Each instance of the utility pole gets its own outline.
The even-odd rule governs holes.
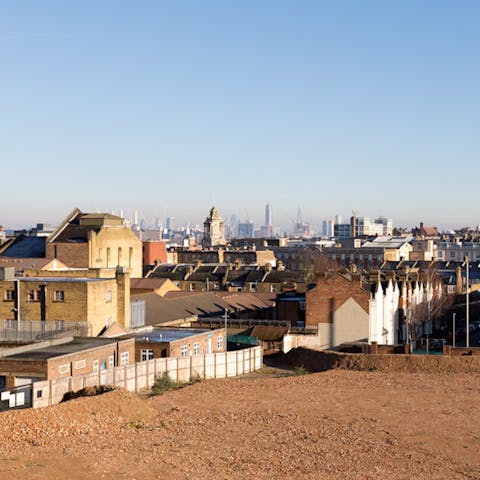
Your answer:
[[[427,286],[427,298],[428,310],[427,329],[427,336],[426,349],[427,355],[429,352],[429,332],[431,317],[430,302],[428,288]]]
[[[224,308],[224,312],[225,328],[225,351],[227,351],[227,344],[228,346],[227,339],[227,327],[228,313],[228,309],[226,308]]]
[[[469,260],[468,253],[465,258],[466,260],[466,347],[469,348]]]
[[[453,341],[453,347],[455,347],[456,337],[456,330],[455,325],[456,313],[453,313],[453,337],[452,335]]]

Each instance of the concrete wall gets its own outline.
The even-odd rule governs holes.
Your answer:
[[[227,352],[176,358],[169,357],[131,364],[124,367],[115,367],[90,374],[78,375],[52,380],[41,381],[33,383],[33,407],[37,408],[49,406],[61,402],[65,393],[79,390],[88,386],[105,385],[114,385],[135,393],[150,388],[158,376],[167,373],[172,379],[186,382],[198,376],[205,379],[232,377],[252,372],[261,368],[263,361],[262,347],[254,347],[249,349]]]
[[[292,334],[288,334],[283,337],[283,346],[282,350],[285,354],[292,349],[299,347],[313,348],[314,349],[320,348],[320,339],[318,335],[306,335]]]

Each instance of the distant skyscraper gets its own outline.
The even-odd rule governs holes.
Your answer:
[[[322,223],[322,236],[326,237],[329,236],[328,223],[325,219]]]
[[[170,232],[174,230],[174,226],[175,218],[173,217],[167,217],[166,222],[166,229]]]
[[[247,220],[246,222],[238,224],[238,238],[253,238],[254,236],[254,223]]]
[[[265,226],[268,227],[272,227],[272,213],[271,206],[267,202],[265,209]]]
[[[337,214],[336,216],[335,214],[335,224],[338,225],[343,223],[342,220],[343,220],[341,215]]]
[[[269,203],[267,203],[265,209],[265,223],[261,228],[258,234],[262,237],[272,237],[273,235],[272,216],[272,212],[271,207]]]

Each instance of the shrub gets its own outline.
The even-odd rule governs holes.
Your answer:
[[[178,382],[174,380],[165,372],[163,374],[157,377],[152,387],[152,395],[161,395],[170,390],[174,390],[180,388],[183,386],[182,382]]]
[[[202,381],[202,378],[198,374],[192,378],[189,382],[181,382],[174,380],[169,376],[167,372],[165,372],[158,376],[155,381],[152,387],[151,391],[151,395],[154,396],[161,395],[168,391],[173,390],[179,389],[192,384],[197,383]]]
[[[307,371],[303,365],[302,366],[298,366],[294,367],[293,372],[293,374],[297,376],[309,374],[308,369]]]

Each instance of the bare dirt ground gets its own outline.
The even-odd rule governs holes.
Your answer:
[[[333,370],[309,375],[256,377],[206,381],[155,398],[141,399],[132,394],[119,390],[94,397],[80,398],[46,409],[0,413],[0,479],[89,479],[93,478],[168,479],[480,479],[480,374],[435,374]]]

